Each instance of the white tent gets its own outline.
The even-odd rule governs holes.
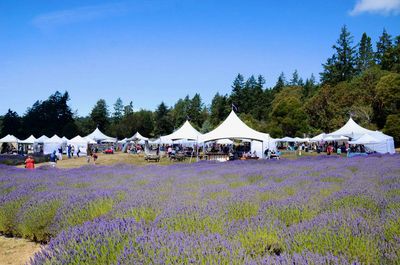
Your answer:
[[[33,144],[36,140],[36,138],[32,135],[30,136],[24,140],[19,141],[18,143],[23,144]]]
[[[43,142],[43,153],[46,154],[52,154],[55,150],[57,154],[58,153],[58,149],[63,147],[62,146],[64,141],[59,137],[55,134],[55,135],[48,139],[44,141]]]
[[[138,132],[136,132],[133,136],[127,139],[128,140],[138,141],[136,140],[143,141],[141,140],[145,141],[150,139],[148,138],[143,136]]]
[[[96,128],[92,133],[86,136],[95,141],[106,142],[116,142],[117,140],[118,139],[114,138],[108,136],[103,133],[97,128]]]
[[[234,111],[232,110],[228,117],[215,129],[199,137],[199,142],[205,142],[222,139],[243,139],[256,140],[262,142],[268,139],[269,135],[255,130],[251,128],[241,121]]]
[[[45,135],[42,135],[42,136],[36,139],[35,143],[44,143],[45,140],[46,142],[49,138]]]
[[[325,136],[324,141],[328,142],[329,141],[348,141],[349,139],[348,137],[342,136],[334,136],[330,135],[326,137]]]
[[[328,134],[327,136],[335,136],[333,137],[339,136],[343,136],[350,137],[354,139],[356,139],[360,137],[365,134],[373,133],[375,132],[362,127],[355,122],[351,117],[346,124],[338,130]]]
[[[87,148],[89,141],[89,139],[82,137],[78,135],[70,140],[68,140],[67,144],[73,146],[74,146],[74,154],[76,154],[79,148],[81,154],[86,154]]]
[[[19,139],[14,136],[9,134],[4,137],[0,139],[0,143],[18,143]]]
[[[300,142],[300,143],[304,142],[308,142],[311,140],[308,138],[303,138],[295,137],[294,140],[296,142]]]
[[[328,134],[328,136],[345,136],[350,137],[354,140],[356,140],[363,136],[363,135],[368,134],[373,137],[380,140],[380,142],[376,144],[367,145],[365,146],[377,152],[382,153],[388,153],[393,154],[395,153],[393,137],[383,134],[382,132],[369,130],[360,126],[351,118],[344,126],[338,130],[332,133]]]
[[[318,135],[311,138],[310,141],[311,142],[319,142],[324,140],[324,137],[326,137],[326,134],[324,133],[322,133]]]
[[[289,137],[283,137],[285,138],[280,138],[274,140],[277,142],[296,142],[295,138]]]
[[[64,141],[62,142],[67,142],[70,140],[66,137],[64,135],[61,139]]]
[[[215,142],[218,144],[222,144],[229,145],[233,144],[233,141],[229,139],[220,139]]]
[[[118,141],[119,144],[125,144],[129,139],[128,138],[124,138],[124,139]]]
[[[169,139],[173,141],[182,139],[198,141],[198,139],[203,135],[195,129],[190,123],[189,121],[186,121],[181,127],[169,135],[163,136],[160,138],[164,137],[165,139]]]
[[[267,148],[276,149],[275,139],[270,138],[269,134],[259,132],[251,128],[241,121],[234,111],[232,110],[228,117],[216,128],[210,132],[203,135],[199,138],[199,142],[205,142],[228,138],[229,139],[244,139],[251,140],[251,150],[256,152],[258,156],[263,156],[263,150]]]
[[[96,144],[97,142],[89,137],[87,136],[82,138],[86,139],[88,142],[88,144]]]
[[[380,140],[368,134],[365,134],[359,138],[358,139],[353,141],[349,141],[349,144],[364,144],[362,145],[369,144],[376,144],[380,142]]]

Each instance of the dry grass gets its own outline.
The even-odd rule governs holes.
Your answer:
[[[191,158],[187,158],[184,162],[172,162],[166,157],[161,158],[160,162],[148,162],[144,160],[144,155],[136,155],[118,152],[114,154],[108,154],[108,155],[100,153],[98,154],[98,158],[96,162],[93,161],[93,158],[90,159],[90,163],[87,163],[87,157],[82,157],[78,158],[76,157],[69,159],[65,156],[63,156],[63,160],[59,160],[57,163],[57,168],[75,168],[87,165],[89,164],[94,165],[94,164],[99,165],[112,165],[120,163],[128,164],[141,165],[145,166],[146,165],[156,164],[159,165],[168,165],[176,163],[189,163]],[[39,167],[45,165],[49,165],[49,163],[42,163],[35,166]],[[191,162],[195,162],[197,158],[193,157]],[[24,167],[23,165],[18,167]]]
[[[33,255],[41,249],[41,245],[24,239],[14,238],[7,238],[3,236],[0,236],[0,264],[5,265],[19,265],[26,264]]]

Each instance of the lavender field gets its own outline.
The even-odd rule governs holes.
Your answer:
[[[31,260],[31,264],[355,264],[400,264],[400,155],[362,158],[316,157],[295,160],[267,161],[241,161],[225,163],[210,163],[178,164],[170,166],[149,166],[141,167],[122,165],[103,167],[91,166],[68,170],[52,169],[39,169],[32,171],[0,165],[0,232],[12,236],[20,236],[38,241],[49,242],[44,249]]]

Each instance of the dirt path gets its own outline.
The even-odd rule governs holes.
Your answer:
[[[41,249],[41,245],[24,239],[14,238],[7,238],[3,236],[0,236],[0,265],[21,265],[26,264],[29,260],[31,256],[32,258],[34,254]]]

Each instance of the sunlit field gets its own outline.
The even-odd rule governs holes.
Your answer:
[[[207,162],[141,166],[122,164],[112,166],[90,165],[78,168],[64,169],[41,168],[31,171],[19,168],[0,166],[0,232],[9,236],[23,237],[48,244],[31,260],[31,264],[354,264],[400,264],[400,155],[363,157],[350,159],[334,156],[307,157],[293,160],[285,159],[278,161],[241,161],[221,163]]]

